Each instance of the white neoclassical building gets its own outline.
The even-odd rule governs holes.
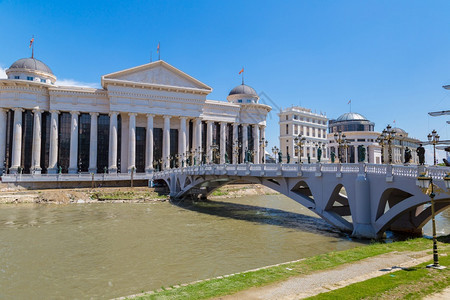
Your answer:
[[[311,109],[295,106],[291,107],[283,110],[279,113],[280,138],[280,150],[283,155],[283,162],[287,162],[287,154],[289,154],[291,163],[294,163],[301,159],[302,162],[307,162],[309,157],[309,162],[317,162],[318,158],[317,153],[319,146],[322,150],[321,161],[324,162],[328,161],[327,120],[325,113],[313,113]],[[300,141],[295,143],[295,137]],[[301,140],[301,146],[297,145]]]
[[[55,76],[47,65],[33,57],[15,61],[6,71],[7,79],[0,80],[0,173],[30,173],[34,174],[81,173],[151,172],[155,168],[161,169],[190,164],[209,163],[239,163],[244,161],[247,152],[251,150],[253,163],[260,163],[263,159],[261,141],[264,137],[266,117],[271,107],[258,103],[259,97],[253,88],[243,84],[232,89],[225,102],[206,99],[212,88],[162,60],[101,76],[102,89],[58,86]]]

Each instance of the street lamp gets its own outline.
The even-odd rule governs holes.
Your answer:
[[[392,127],[388,124],[386,128],[382,131],[381,135],[377,138],[377,140],[382,147],[383,150],[384,145],[388,144],[388,160],[389,164],[392,164],[392,149],[391,144],[392,146],[392,140],[394,140],[396,132],[392,129]]]
[[[279,148],[278,149],[275,145],[272,149],[273,155],[274,153],[275,163],[277,162],[277,155],[279,152],[280,151]]]
[[[303,138],[301,134],[297,134],[299,135],[295,137],[294,140],[295,147],[298,149],[298,164],[299,164],[303,163],[301,162],[302,150],[302,146],[306,139],[304,136]]]
[[[341,132],[343,131],[340,130],[334,134],[334,139],[337,144],[338,142],[338,157],[339,163],[342,163],[341,146],[342,145],[343,145],[346,140],[346,135]]]
[[[260,143],[259,141],[261,148],[262,146],[262,153],[263,151],[262,158],[263,156],[262,163],[265,164],[265,149],[268,145],[268,140],[265,140],[264,136],[262,139],[261,137]]]
[[[428,137],[428,141],[433,145],[434,161],[433,165],[437,165],[436,154],[436,145],[437,143],[438,145],[440,136],[437,134],[436,130],[434,130],[426,137]]]
[[[432,223],[433,245],[433,264],[427,265],[428,268],[444,269],[445,267],[439,265],[438,255],[437,242],[436,232],[435,217],[435,212],[434,199],[435,197],[433,180],[431,176],[430,176],[425,173],[421,173],[417,178],[417,185],[421,188],[424,193],[429,195],[431,203]],[[449,180],[445,180],[447,187],[447,181]]]

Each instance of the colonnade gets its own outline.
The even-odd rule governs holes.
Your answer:
[[[213,155],[216,154],[220,163],[226,163],[227,139],[228,122],[219,122],[220,140],[217,145],[213,145],[213,126],[216,121],[206,120],[206,149],[202,149],[202,118],[175,117],[163,114],[162,159],[162,169],[170,168],[170,127],[172,118],[178,118],[179,124],[177,158],[179,166],[187,165],[187,161],[199,163],[203,161],[202,155],[206,155],[206,164],[215,161]],[[23,108],[14,108],[13,130],[10,173],[16,173],[21,169],[22,139],[22,112]],[[59,130],[58,117],[60,110],[50,110],[50,117],[48,174],[58,174],[58,140]],[[41,156],[42,116],[43,110],[36,109],[34,110],[31,172],[39,174],[41,170]],[[118,118],[119,112],[110,112],[108,171],[112,173],[118,172]],[[79,111],[71,111],[70,134],[70,148],[68,172],[73,174],[78,172],[78,165]],[[98,112],[90,112],[89,173],[96,173],[97,169],[98,127]],[[242,124],[242,144],[238,148],[242,153],[240,162],[235,152],[235,143],[241,143],[238,139],[238,123],[232,123],[232,140],[227,143],[232,143],[233,153],[232,158],[227,159],[231,163],[243,163],[249,150],[248,132],[250,128],[249,124]],[[154,114],[146,114],[146,131],[145,172],[152,172],[154,165]],[[136,121],[137,113],[128,113],[129,118],[128,131],[128,162],[127,169],[129,173],[136,169]],[[263,148],[261,141],[265,136],[265,126],[253,124],[252,136],[254,141],[254,146],[252,150],[253,158],[253,163],[263,163],[264,159]],[[7,109],[0,108],[0,171],[5,170],[7,118]],[[193,120],[193,130],[192,145],[189,145],[189,119]],[[215,147],[217,152],[213,153]]]

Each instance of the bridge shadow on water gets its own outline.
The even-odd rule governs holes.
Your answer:
[[[172,201],[172,204],[184,209],[223,218],[228,218],[256,223],[258,224],[278,226],[295,230],[317,234],[360,242],[366,244],[367,241],[352,238],[346,233],[340,231],[327,223],[327,222],[320,218],[282,210],[278,209],[251,205],[209,200],[201,201]]]

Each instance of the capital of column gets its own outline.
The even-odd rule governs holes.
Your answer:
[[[148,113],[147,115],[146,113],[147,118],[153,118],[156,116],[153,114]]]
[[[12,109],[16,112],[22,112],[25,110],[22,108],[14,108]]]
[[[97,116],[100,114],[97,112],[91,112],[90,115],[93,116]]]
[[[188,120],[188,117],[184,116],[180,116],[180,119]]]
[[[119,112],[113,111],[114,112],[109,112],[109,116],[116,116],[120,113]]]
[[[50,113],[53,114],[60,114],[60,111],[58,110],[50,110]]]
[[[71,113],[70,111],[71,115],[78,115],[81,113],[78,111],[71,111]]]
[[[163,118],[166,119],[170,119],[173,117],[169,115],[163,115]]]
[[[31,111],[34,113],[42,113],[43,111],[43,109],[37,108],[36,108]],[[2,110],[1,107],[0,110]]]
[[[206,120],[207,125],[208,124],[211,124],[215,122],[212,120]]]
[[[130,112],[129,114],[128,112],[128,116],[131,116],[129,117],[133,116],[137,116],[137,113]]]

